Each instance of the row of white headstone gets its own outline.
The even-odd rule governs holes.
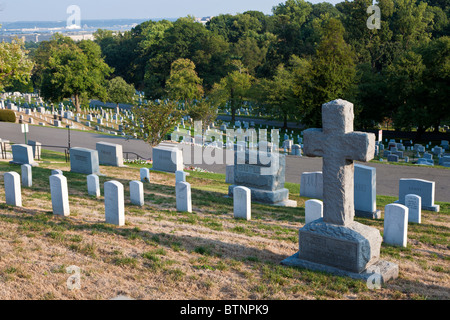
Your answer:
[[[385,207],[384,220],[384,242],[390,245],[406,247],[407,245],[407,236],[408,222],[420,224],[421,222],[421,196],[410,194],[406,196],[405,205],[395,203],[386,205]],[[323,202],[316,199],[305,201],[305,224],[307,224],[323,217]]]
[[[125,222],[124,187],[122,183],[113,180],[104,183],[105,223],[123,226]],[[21,186],[28,187],[32,187],[32,166],[26,164],[21,167],[22,176],[15,172],[8,172],[4,174],[6,204],[18,207],[22,206]],[[51,175],[49,178],[53,215],[70,216],[70,211],[67,179],[63,174],[62,170],[52,170]],[[176,203],[177,211],[182,212],[192,212],[191,186],[186,180],[186,173],[182,171],[176,171]],[[251,193],[250,189],[243,187],[236,187],[234,198],[234,217],[251,220]],[[150,182],[150,173],[147,168],[143,168],[140,172],[141,181],[132,181],[129,183],[130,189],[130,201],[133,205],[144,206],[144,182]],[[97,198],[101,196],[99,178],[96,174],[87,175],[87,187],[89,195]]]

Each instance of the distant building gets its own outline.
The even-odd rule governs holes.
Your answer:
[[[210,21],[213,17],[214,16],[208,16],[210,17],[195,18],[195,21],[204,24],[202,25],[206,25],[206,23]]]

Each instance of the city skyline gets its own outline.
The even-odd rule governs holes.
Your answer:
[[[278,0],[247,0],[243,1],[235,0],[230,0],[226,2],[215,0],[195,0],[188,2],[181,0],[162,1],[148,0],[99,0],[95,1],[81,0],[43,0],[39,1],[25,0],[4,0],[0,2],[0,22],[28,21],[58,21],[65,20],[70,16],[67,12],[67,8],[72,5],[76,5],[80,7],[81,13],[81,20],[112,19],[146,19],[173,18],[184,17],[190,15],[197,17],[215,16],[221,14],[236,14],[251,10],[261,11],[266,14],[271,14],[273,7],[286,1]],[[310,0],[311,3],[328,2],[334,4],[341,2],[336,0],[322,1],[314,0]]]

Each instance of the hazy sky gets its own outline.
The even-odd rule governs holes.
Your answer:
[[[78,5],[81,10],[81,19],[92,20],[90,19],[151,18],[172,18],[183,17],[189,15],[193,15],[197,17],[216,15],[223,13],[231,13],[229,14],[241,13],[248,10],[255,10],[270,14],[272,7],[280,3],[285,2],[284,0],[169,0],[165,1],[161,0],[0,0],[0,22],[21,21],[49,21],[66,20],[69,16],[66,12],[69,5]],[[326,1],[334,4],[344,0],[328,0]],[[310,0],[309,2],[313,3],[324,2],[319,0]]]

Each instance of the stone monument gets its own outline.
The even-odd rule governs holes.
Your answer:
[[[304,152],[307,156],[316,157],[323,157],[323,218],[307,224],[299,230],[299,252],[281,262],[285,265],[298,266],[313,270],[329,272],[338,275],[367,280],[374,276],[379,277],[380,281],[384,282],[398,277],[398,265],[380,259],[380,247],[383,240],[378,230],[354,221],[355,212],[354,205],[354,161],[366,162],[374,158],[375,140],[375,135],[370,133],[354,132],[353,127],[354,116],[352,103],[342,100],[335,100],[322,106],[323,129],[309,129],[304,132]]]

